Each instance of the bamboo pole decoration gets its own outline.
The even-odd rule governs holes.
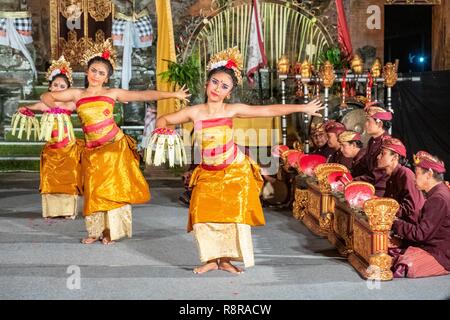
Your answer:
[[[229,48],[230,48],[230,11],[228,10],[224,13],[226,13],[226,28],[227,32],[226,41],[226,47]]]
[[[284,116],[281,116],[282,138],[282,144],[285,145],[287,144],[287,120],[286,115],[282,115]],[[282,78],[281,81],[281,90],[282,104],[286,104],[286,99],[285,80],[287,78]]]
[[[225,16],[223,13],[220,18],[220,25],[221,23],[220,29],[220,33],[221,47],[221,51],[225,50],[225,49],[229,47],[225,47],[224,36],[225,35],[224,28],[225,20]],[[225,12],[227,12],[226,10]]]
[[[310,149],[308,135],[309,119],[309,115],[305,114],[303,114],[304,123],[305,127],[306,134],[305,135],[305,141],[304,152],[308,154]],[[304,102],[306,105],[309,101],[309,91],[307,83],[304,83],[303,88],[304,86]]]
[[[314,57],[311,62],[312,62],[313,65],[317,64],[318,56],[319,56],[318,53],[319,51],[317,49],[319,45],[320,38],[319,34],[319,30],[320,29],[316,28],[314,33],[314,37],[316,37],[316,42],[313,48],[314,51],[313,54]]]
[[[293,20],[294,35],[292,43],[292,57],[293,61],[298,61],[295,56],[294,56],[296,52],[298,52],[297,44],[298,42],[296,41],[298,34],[299,28],[298,24],[299,20],[299,15],[297,14],[295,14]]]
[[[282,35],[282,30],[284,22],[282,7],[281,9],[278,5],[277,8],[278,15],[280,18],[279,20],[277,37],[275,40],[275,41],[277,45],[277,57],[275,58],[279,58],[284,53],[282,50],[281,45],[282,39],[281,41]]]
[[[307,36],[306,36],[309,30],[310,26],[309,20],[308,20],[304,17],[302,17],[303,23],[302,21],[302,26],[301,37],[300,35],[301,41],[299,55],[299,61],[301,61],[305,59],[307,59],[306,52],[304,49]],[[301,56],[303,52],[304,56]]]
[[[248,41],[250,30],[250,25],[251,21],[250,17],[251,11],[249,10],[249,6],[243,6],[243,8],[245,12],[244,16],[245,18],[245,22],[243,26],[244,32],[245,30],[243,41],[244,55],[244,59],[248,58],[247,57],[247,53]]]
[[[235,30],[234,31],[235,21],[235,10],[234,6],[231,10],[231,46],[235,46],[234,38],[234,34]]]
[[[268,7],[269,17],[269,21],[270,29],[269,27],[270,35],[270,43],[269,41],[270,47],[270,56],[269,60],[270,62],[270,66],[273,70],[274,66],[273,53],[273,36],[274,28],[272,11],[272,7],[269,3]]]

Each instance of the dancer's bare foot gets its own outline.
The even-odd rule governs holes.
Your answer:
[[[243,269],[239,268],[238,267],[233,265],[229,260],[225,260],[221,259],[219,263],[219,270],[221,270],[229,272],[235,274],[240,274],[244,272]]]
[[[100,241],[100,238],[96,237],[98,238],[89,237],[87,238],[83,238],[81,241],[81,243],[86,244],[91,244],[97,241]]]
[[[113,242],[109,237],[103,237],[101,241],[103,243],[101,244],[108,245],[115,244],[114,240]]]
[[[218,268],[218,266],[217,261],[213,260],[214,261],[209,261],[205,264],[199,267],[197,267],[193,269],[193,273],[198,274],[206,273],[207,272],[213,270],[217,270]]]

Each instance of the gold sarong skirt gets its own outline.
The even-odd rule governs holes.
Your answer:
[[[194,171],[191,178],[190,185],[193,189],[190,203],[188,224],[187,228],[188,232],[193,230],[193,225],[197,223],[211,222],[216,223],[235,223],[246,224],[252,226],[257,226],[264,225],[265,221],[259,196],[263,181],[257,164],[247,157],[243,160],[234,162],[222,170],[205,170],[200,164]]]
[[[40,193],[44,194],[53,193],[57,193],[75,195],[80,195],[82,192],[81,154],[84,145],[83,141],[77,139],[75,143],[70,144],[65,147],[53,149],[47,142],[42,151],[40,157]]]
[[[82,155],[82,170],[84,178],[84,208],[83,212],[84,216],[88,216],[96,212],[107,211],[119,208],[125,205],[130,204],[144,203],[150,200],[150,194],[149,187],[139,167],[139,156],[136,150],[136,141],[125,134],[120,140],[95,148],[86,148]]]

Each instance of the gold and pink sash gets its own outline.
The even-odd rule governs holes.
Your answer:
[[[82,123],[83,131],[85,135],[86,143],[86,148],[94,148],[119,139],[123,136],[123,133],[114,121],[113,112],[115,102],[112,98],[105,96],[95,96],[91,97],[82,98],[76,103],[77,111]]]
[[[239,150],[234,142],[233,133],[233,127],[232,118],[214,118],[216,119],[211,119],[196,121],[194,127],[196,138],[201,148],[202,161],[201,165],[202,169],[214,171],[221,170],[227,167],[236,159]]]

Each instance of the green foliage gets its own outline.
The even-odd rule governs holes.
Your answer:
[[[200,63],[196,55],[191,55],[193,56],[188,57],[185,62],[181,63],[177,63],[172,61],[166,60],[164,61],[168,61],[168,70],[160,73],[161,79],[175,85],[181,86],[185,85],[189,88],[189,92],[193,95],[196,95],[198,92],[198,87],[200,79]]]
[[[342,56],[339,47],[331,47],[326,50],[322,52],[320,59],[319,59],[321,63],[325,62],[327,60],[334,66],[335,70],[339,70],[344,68],[348,68],[348,61],[345,60]]]

